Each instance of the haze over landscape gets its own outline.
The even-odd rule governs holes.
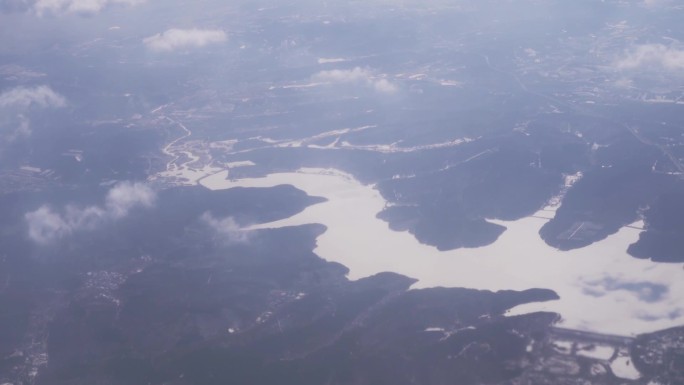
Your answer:
[[[496,384],[684,384],[684,80],[683,5],[673,0],[522,0],[500,1],[428,0],[314,1],[0,0],[0,343],[0,384]]]

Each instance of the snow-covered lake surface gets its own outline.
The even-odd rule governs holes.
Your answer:
[[[611,368],[616,377],[624,379],[633,380],[637,380],[641,378],[641,375],[631,362],[631,358],[627,356],[619,357],[612,361]]]
[[[606,361],[612,358],[615,352],[615,347],[610,346],[606,345],[597,345],[593,344],[582,345],[578,346],[577,355],[591,358]]]
[[[324,259],[341,263],[350,269],[349,278],[356,279],[387,271],[394,272],[418,279],[413,288],[442,287],[461,287],[489,290],[523,290],[533,288],[553,289],[562,299],[555,301],[522,305],[510,310],[510,315],[523,314],[536,311],[552,311],[562,314],[564,327],[614,334],[634,335],[684,324],[684,270],[681,265],[659,264],[631,257],[626,253],[627,247],[638,239],[639,230],[626,227],[604,240],[578,250],[560,251],[547,245],[537,233],[546,220],[535,216],[513,221],[492,221],[508,228],[496,243],[483,247],[442,252],[433,247],[419,243],[410,233],[392,231],[385,222],[375,216],[388,204],[373,186],[363,185],[351,176],[337,170],[302,169],[297,172],[272,174],[262,178],[228,180],[228,171],[220,172],[199,181],[203,186],[215,190],[239,187],[270,187],[282,184],[290,184],[312,196],[326,197],[328,201],[305,208],[302,212],[284,220],[256,225],[251,228],[273,228],[314,223],[324,224],[329,229],[318,238],[315,252]],[[554,212],[543,211],[538,215],[549,217]]]

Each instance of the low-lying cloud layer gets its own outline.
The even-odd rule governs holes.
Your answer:
[[[618,60],[616,64],[617,68],[623,70],[632,70],[648,68],[671,71],[684,71],[684,50],[659,44],[643,44],[635,47]]]
[[[112,5],[123,5],[130,6],[139,4],[144,2],[146,0],[37,0],[33,7],[34,11],[39,15],[43,15],[47,13],[61,14],[68,13],[94,14],[99,12],[106,7]]]
[[[31,106],[46,107],[64,107],[66,104],[66,99],[54,91],[48,86],[43,85],[31,88],[27,87],[17,87],[4,92],[0,94],[0,107],[16,107],[27,108]]]
[[[148,208],[153,206],[156,200],[156,193],[146,185],[139,183],[122,182],[114,186],[108,193],[103,206],[88,206],[83,208],[72,205],[66,206],[61,214],[50,207],[45,205],[34,211],[28,213],[24,216],[28,226],[28,235],[35,242],[45,244],[64,237],[78,231],[94,229],[105,222],[120,219],[128,215],[131,210],[138,207]]]
[[[350,70],[329,70],[318,72],[311,78],[317,82],[333,84],[351,84],[362,85],[370,88],[377,92],[390,94],[398,91],[398,87],[394,84],[384,78],[379,78],[373,74],[370,70],[357,67]]]
[[[24,137],[31,134],[31,126],[29,116],[32,110],[50,108],[64,108],[67,104],[66,99],[46,85],[32,87],[16,87],[0,93],[0,141],[6,141],[11,142],[20,137]]]
[[[643,0],[642,4],[649,8],[653,8],[670,5],[672,1],[670,0]]]
[[[148,37],[143,40],[144,43],[150,50],[160,52],[168,52],[178,50],[205,46],[211,44],[221,43],[227,41],[227,36],[225,32],[221,30],[199,29],[170,29],[165,32]]]
[[[250,232],[241,228],[232,217],[220,219],[215,218],[214,216],[207,212],[201,216],[200,220],[214,231],[226,244],[244,243],[248,242],[250,237]]]

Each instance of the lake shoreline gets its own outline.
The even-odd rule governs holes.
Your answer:
[[[489,220],[507,229],[494,244],[478,248],[445,251],[420,243],[410,233],[392,231],[387,223],[375,216],[388,204],[372,185],[363,185],[350,175],[334,169],[305,168],[295,172],[270,174],[263,178],[229,179],[229,171],[223,171],[201,179],[200,184],[209,189],[216,190],[238,187],[271,187],[282,184],[289,184],[311,195],[326,198],[325,202],[310,206],[292,217],[273,222],[254,225],[251,229],[275,228],[320,223],[329,229],[318,238],[314,252],[323,259],[340,263],[349,269],[348,279],[355,280],[383,272],[393,272],[417,279],[412,289],[439,287],[461,287],[491,291],[542,288],[555,291],[562,299],[555,301],[524,304],[510,310],[507,315],[520,315],[540,311],[561,313],[563,327],[614,334],[635,335],[681,325],[684,319],[684,271],[646,260],[635,259],[627,254],[627,247],[638,239],[640,230],[628,226],[601,241],[581,249],[566,251],[557,250],[547,245],[537,234],[549,215],[548,209],[516,221]]]

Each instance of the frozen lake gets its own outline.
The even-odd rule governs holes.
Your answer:
[[[324,259],[341,263],[350,269],[349,279],[357,279],[387,271],[394,272],[418,279],[413,288],[442,287],[462,287],[487,290],[523,290],[533,288],[553,289],[562,299],[555,301],[522,305],[511,310],[510,315],[544,310],[561,313],[564,327],[614,334],[631,335],[659,330],[684,324],[684,271],[681,264],[660,264],[634,258],[626,254],[627,246],[638,239],[639,230],[626,227],[604,240],[578,250],[560,251],[547,245],[537,234],[546,219],[529,217],[514,221],[491,221],[508,228],[496,243],[485,247],[442,252],[433,247],[419,243],[409,232],[393,232],[385,222],[375,217],[388,204],[373,186],[363,185],[351,176],[337,170],[302,169],[297,172],[272,174],[262,178],[228,180],[228,170],[200,180],[203,186],[215,190],[239,187],[270,187],[282,184],[290,184],[312,196],[326,197],[329,201],[308,207],[300,213],[284,220],[256,225],[251,228],[273,228],[314,223],[324,224],[329,229],[318,238],[315,252]],[[548,217],[554,212],[543,211],[540,215]]]

